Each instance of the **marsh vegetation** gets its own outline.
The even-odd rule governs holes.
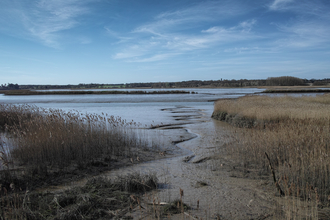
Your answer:
[[[26,191],[22,192],[13,185],[9,188],[2,187],[0,203],[0,219],[78,219],[119,219],[124,218],[130,219],[126,214],[137,208],[142,208],[140,198],[141,194],[147,192],[156,188],[158,182],[157,177],[153,174],[143,175],[136,173],[124,176],[119,176],[114,180],[103,177],[92,178],[83,186],[72,188],[59,193],[49,192]]]
[[[252,167],[264,170],[266,172],[274,171],[273,175],[276,187],[281,191],[278,195],[293,196],[299,200],[313,202],[315,208],[328,207],[330,195],[330,160],[329,156],[330,144],[330,96],[329,94],[312,97],[308,96],[296,97],[285,96],[281,97],[255,96],[248,96],[237,99],[225,100],[219,100],[215,104],[213,117],[219,120],[226,121],[240,128],[234,129],[233,141],[228,150],[232,156],[238,158],[245,167]],[[291,209],[287,216],[296,217],[299,208],[295,207]],[[310,210],[309,214],[318,215],[314,208],[314,213]]]
[[[0,219],[43,219],[47,218],[64,219],[78,219],[87,218],[91,219],[105,217],[120,217],[125,215],[131,207],[138,204],[129,197],[133,193],[142,193],[157,188],[158,181],[155,174],[133,174],[126,176],[118,176],[115,181],[99,178],[90,180],[83,186],[71,189],[59,194],[54,192],[50,193],[34,191],[39,187],[56,184],[81,178],[87,175],[91,176],[113,168],[148,159],[143,153],[148,154],[152,157],[153,153],[156,149],[155,142],[148,139],[142,129],[135,129],[141,126],[132,121],[128,122],[120,118],[104,114],[100,115],[92,114],[82,114],[78,112],[39,108],[35,106],[21,105],[0,105],[0,127],[3,135],[0,141]]]
[[[145,136],[142,129],[133,129],[138,126],[134,121],[128,122],[117,117],[107,115],[83,114],[73,111],[65,112],[61,110],[47,109],[39,108],[35,106],[21,105],[0,105],[0,126],[6,138],[6,143],[1,139],[1,163],[2,169],[1,174],[7,177],[2,176],[1,181],[7,185],[12,181],[9,177],[14,173],[24,178],[41,179],[48,180],[50,175],[60,176],[66,173],[71,173],[77,170],[89,170],[93,167],[98,167],[106,169],[123,160],[136,160],[144,150],[148,152],[152,150],[152,143]]]

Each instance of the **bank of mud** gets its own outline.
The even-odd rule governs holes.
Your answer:
[[[138,165],[127,170],[120,169],[120,172],[130,173],[135,171],[150,172],[156,172],[163,187],[157,190],[146,194],[143,199],[145,205],[150,204],[154,201],[169,203],[172,201],[180,199],[180,190],[184,191],[183,202],[190,206],[190,209],[178,214],[169,216],[162,215],[163,219],[259,219],[277,219],[281,213],[273,195],[275,193],[273,184],[270,180],[268,173],[260,173],[259,170],[248,168],[234,160],[227,154],[226,149],[231,144],[228,140],[229,131],[226,124],[211,119],[206,122],[187,126],[190,132],[198,134],[198,137],[188,141],[180,143],[179,146],[192,151],[188,155],[152,162],[147,165]],[[137,219],[141,216],[152,218],[153,215],[145,210],[136,209],[134,212],[127,214]],[[117,175],[113,173],[108,175]]]

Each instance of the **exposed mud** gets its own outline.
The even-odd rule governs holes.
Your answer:
[[[229,131],[226,128],[226,124],[207,118],[210,116],[205,116],[200,120],[185,126],[187,133],[186,135],[195,134],[195,138],[177,144],[187,155],[163,159],[142,164],[127,168],[115,170],[106,174],[107,176],[114,177],[119,174],[124,173],[143,172],[141,173],[156,172],[162,185],[158,191],[146,194],[143,199],[146,207],[154,201],[169,203],[180,198],[180,189],[184,191],[183,201],[192,208],[180,214],[171,215],[170,219],[272,219],[276,219],[275,212],[276,207],[273,195],[274,189],[268,175],[263,178],[254,179],[244,174],[244,171],[235,165],[226,154],[225,149],[221,147],[228,142],[227,136]],[[152,214],[145,210],[137,210],[127,214],[135,219],[151,218]],[[173,136],[177,130],[171,130]],[[248,171],[251,177],[252,176],[253,171]],[[181,110],[182,114],[187,114],[187,113]],[[170,217],[162,216],[165,219]],[[193,113],[193,111],[189,110],[189,113]]]
[[[150,128],[160,131],[164,130],[163,148],[160,147],[157,160],[143,162],[135,160],[133,166],[127,166],[102,173],[102,176],[110,178],[135,172],[144,173],[156,173],[159,180],[158,190],[145,194],[141,199],[141,204],[144,209],[138,208],[132,210],[125,215],[135,219],[149,219],[158,218],[155,212],[150,212],[148,207],[163,203],[168,204],[181,198],[190,208],[179,214],[161,215],[160,218],[165,219],[169,218],[176,219],[276,219],[275,213],[276,209],[273,186],[268,174],[261,178],[249,178],[256,173],[252,170],[245,170],[234,163],[228,156],[224,147],[228,142],[229,131],[224,123],[212,119],[200,109],[185,108],[183,105],[176,108],[162,109],[162,111],[172,111],[174,118],[182,118],[183,123],[178,124],[166,125]],[[43,190],[58,191],[65,190],[71,187],[85,184],[89,178],[84,179],[64,186],[58,186]]]

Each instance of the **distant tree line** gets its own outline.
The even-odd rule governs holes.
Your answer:
[[[1,84],[0,89],[1,90],[16,90],[20,89],[20,86],[17,84],[7,83],[9,84]]]
[[[288,76],[283,76],[281,77],[271,77],[267,78],[266,82],[266,86],[292,86],[305,85],[305,84],[304,80],[296,77]]]
[[[133,83],[125,84],[126,88],[137,88],[142,87],[161,88],[187,88],[208,87],[237,87],[258,86],[264,86],[266,81],[267,80],[249,80],[245,79],[235,80],[224,80],[220,79],[222,80],[211,80],[207,81],[195,80],[188,81],[174,82],[169,82],[147,83]]]
[[[176,82],[157,82],[137,83],[115,84],[100,84],[96,83],[72,85],[22,85],[14,84],[10,83],[1,85],[0,90],[30,89],[34,90],[55,89],[108,89],[131,88],[205,88],[234,87],[247,87],[270,86],[290,86],[307,85],[322,86],[330,84],[330,78],[320,79],[312,79],[308,80],[290,76],[282,76],[280,77],[270,77],[265,80],[261,79],[252,80],[244,79],[234,80],[236,79],[229,80],[225,79],[215,80],[209,80],[205,81],[199,80],[195,80]]]
[[[321,79],[317,79],[319,80],[313,79],[309,80],[290,76],[282,76],[280,77],[270,77],[265,80],[260,79],[254,80],[243,79],[237,80],[234,79],[230,80],[223,79],[217,80],[210,80],[206,81],[196,80],[176,82],[169,82],[147,83],[133,83],[125,84],[125,88],[137,88],[141,87],[162,88],[185,88],[208,87],[214,88],[221,87],[247,87],[270,86],[303,86],[312,85],[316,86],[327,85],[330,83],[330,78]]]
[[[327,78],[323,79],[312,79],[310,80],[314,87],[315,86],[324,86],[330,84],[330,78]]]
[[[20,85],[20,89],[33,89],[37,90],[50,89],[98,89],[117,88],[123,88],[124,86],[124,84],[96,84],[98,83],[82,84],[83,83],[76,85],[35,85]]]

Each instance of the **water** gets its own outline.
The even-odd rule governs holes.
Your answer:
[[[166,89],[169,90],[181,90],[198,93],[196,94],[127,94],[81,95],[40,95],[18,96],[10,96],[0,95],[0,104],[24,104],[35,105],[39,107],[46,108],[61,109],[65,111],[76,110],[82,113],[88,113],[105,114],[118,116],[129,121],[133,120],[139,123],[148,125],[153,124],[158,124],[162,123],[166,124],[175,122],[173,115],[170,111],[162,111],[162,109],[180,107],[195,109],[202,109],[210,117],[212,113],[214,100],[225,98],[234,98],[263,91],[263,89],[251,88],[235,89]],[[144,90],[140,89],[140,91],[158,91],[162,89],[150,89]],[[125,90],[128,91],[135,91],[138,89]]]

